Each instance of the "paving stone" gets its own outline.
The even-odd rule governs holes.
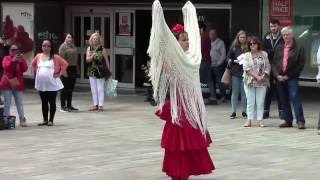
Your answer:
[[[55,127],[38,127],[37,123],[42,122],[41,111],[41,103],[37,93],[33,91],[26,91],[24,99],[24,106],[29,127],[0,131],[0,180],[163,180],[170,179],[161,170],[163,154],[160,144],[162,129],[164,122],[158,119],[154,114],[155,108],[143,101],[144,97],[137,95],[122,95],[113,99],[106,99],[105,112],[88,112],[92,99],[89,92],[74,93],[74,106],[81,110],[75,113],[61,113],[58,106],[55,121]],[[217,106],[208,106],[208,128],[213,139],[213,144],[208,148],[217,168],[213,174],[191,177],[190,180],[318,180],[320,176],[320,138],[317,134],[316,127],[319,111],[319,101],[311,98],[303,101],[307,124],[307,130],[300,130],[296,128],[280,129],[276,126],[281,122],[277,119],[276,104],[272,104],[271,118],[265,121],[266,128],[257,127],[258,122],[253,122],[256,127],[248,128],[241,127],[245,121],[243,118],[229,119],[231,107],[229,103],[224,103]],[[12,106],[12,114],[17,114],[14,106]]]

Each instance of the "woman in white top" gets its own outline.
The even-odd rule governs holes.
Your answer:
[[[33,70],[36,76],[35,79],[35,88],[39,91],[40,99],[41,97],[42,106],[43,122],[37,125],[41,126],[46,125],[53,126],[53,122],[56,109],[56,97],[59,90],[63,89],[63,85],[60,79],[60,76],[64,75],[66,71],[68,64],[62,57],[53,53],[52,43],[51,40],[44,40],[42,44],[42,53],[37,54],[33,60],[32,65]],[[48,119],[49,106],[50,104],[50,115]]]

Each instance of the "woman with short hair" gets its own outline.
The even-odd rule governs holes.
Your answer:
[[[86,57],[86,61],[88,65],[88,73],[93,102],[93,107],[88,111],[103,111],[104,101],[104,88],[106,79],[107,79],[111,76],[109,63],[107,50],[103,47],[102,42],[103,42],[101,37],[99,33],[93,33],[90,37],[89,42],[89,46],[87,49]]]
[[[259,127],[264,127],[263,121],[264,105],[265,98],[267,87],[269,84],[269,80],[271,67],[269,62],[267,53],[264,51],[262,51],[262,44],[259,38],[253,35],[248,41],[249,50],[250,51],[240,56],[239,58],[243,64],[244,75],[243,73],[244,89],[246,94],[247,100],[247,111],[248,117],[244,127],[250,127],[255,115],[259,123]]]

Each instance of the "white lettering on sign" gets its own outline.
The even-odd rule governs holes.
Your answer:
[[[278,6],[273,8],[274,12],[282,13],[286,13],[290,10],[289,9],[288,7],[280,7]]]
[[[289,13],[290,9],[289,11],[289,1],[287,0],[274,0],[272,3],[272,9],[273,13]]]
[[[52,43],[59,43],[57,42],[58,40],[58,36],[54,33],[52,33],[47,30],[47,31],[37,33],[39,34],[37,35],[39,40],[50,39],[54,42]]]

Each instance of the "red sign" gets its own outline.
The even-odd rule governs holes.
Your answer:
[[[293,14],[292,16],[293,10],[293,3],[292,5],[293,0],[270,0],[269,3],[269,19],[278,19],[280,22],[281,26],[289,26],[293,25]]]

